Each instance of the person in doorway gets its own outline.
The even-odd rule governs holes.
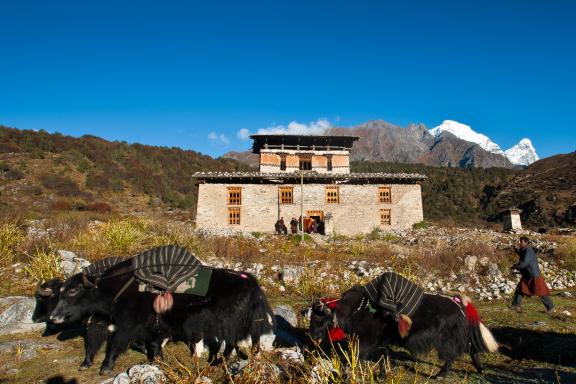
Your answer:
[[[517,312],[522,312],[521,304],[523,296],[539,296],[546,309],[546,313],[550,313],[554,312],[554,305],[550,297],[550,291],[542,275],[538,264],[538,260],[534,250],[530,245],[530,241],[526,236],[522,236],[516,245],[515,250],[519,257],[519,262],[515,263],[510,269],[517,270],[522,274],[513,297],[512,304],[508,307]]]
[[[290,227],[292,235],[293,234],[297,234],[298,230],[298,221],[293,217],[290,222]]]

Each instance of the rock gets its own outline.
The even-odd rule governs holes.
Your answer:
[[[286,360],[289,362],[304,363],[305,359],[304,360],[304,355],[297,349],[299,348],[278,348],[276,351],[282,359]]]
[[[36,356],[38,351],[43,350],[57,350],[62,348],[61,344],[46,343],[42,343],[29,340],[20,340],[18,341],[10,341],[0,342],[0,354],[5,353],[10,353],[11,356],[15,356],[17,360],[21,361],[25,361],[30,359]]]
[[[12,299],[14,303],[0,314],[0,335],[19,333],[30,332],[45,329],[45,323],[32,323],[32,316],[36,303],[33,298],[25,297],[16,297]],[[4,298],[4,302],[10,302],[10,298]]]
[[[89,266],[90,262],[82,258],[77,256],[74,252],[63,250],[58,250],[57,252],[60,258],[60,266],[63,273],[66,278],[70,277],[76,273],[81,272],[82,268]]]
[[[195,380],[194,384],[212,384],[213,381],[209,378],[205,376],[200,376]]]
[[[303,273],[303,267],[301,266],[285,266],[282,272],[283,280],[284,282],[289,283],[294,283],[294,284],[298,283]]]
[[[298,325],[298,321],[296,312],[289,306],[287,305],[278,305],[273,308],[273,311],[276,316],[280,316],[281,317],[286,321],[293,327],[297,327]]]
[[[158,367],[151,365],[144,364],[140,365],[136,365],[124,372],[114,377],[112,381],[108,380],[101,382],[101,384],[155,384],[163,383],[167,380],[164,374]]]
[[[559,293],[559,295],[562,297],[572,297],[573,295],[572,293],[567,291],[564,291]]]
[[[561,312],[563,314],[570,317],[571,316],[572,316],[571,312],[567,311],[569,310],[565,310]]]
[[[240,374],[242,370],[248,365],[249,361],[250,360],[238,360],[228,365],[231,374],[234,375]]]
[[[323,383],[328,382],[332,371],[334,371],[334,367],[331,361],[326,359],[320,358],[317,363],[312,369],[310,373],[310,382],[315,384],[318,383]]]
[[[473,271],[475,269],[477,261],[477,257],[472,255],[467,255],[464,259],[464,263],[466,267],[469,271]]]

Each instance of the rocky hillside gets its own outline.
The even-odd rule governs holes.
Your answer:
[[[196,189],[190,175],[199,170],[230,170],[247,169],[245,165],[229,159],[214,159],[196,152],[175,148],[157,147],[121,142],[111,142],[92,136],[77,138],[41,131],[19,130],[0,126],[0,208],[9,207],[43,212],[47,210],[83,210],[133,212],[156,207],[190,209],[196,206]]]
[[[502,188],[494,193],[488,205],[490,210],[497,212],[513,207],[519,207],[522,211],[521,217],[524,223],[534,227],[540,226],[571,225],[576,225],[576,152],[568,154],[556,155],[536,162],[520,172]]]
[[[441,132],[436,136],[432,135],[423,124],[409,126],[405,128],[379,120],[375,120],[352,128],[333,128],[327,131],[327,134],[340,134],[355,135],[360,137],[359,141],[354,145],[352,153],[352,160],[382,161],[406,163],[419,163],[427,165],[466,168],[484,168],[497,167],[514,168],[513,164],[502,154],[490,152],[477,143],[461,139],[448,131]]]
[[[355,143],[352,152],[352,159],[358,161],[392,162],[413,164],[417,163],[427,165],[455,168],[488,168],[492,167],[515,168],[503,151],[495,152],[488,149],[480,143],[469,141],[458,136],[449,130],[429,130],[422,124],[412,124],[405,128],[380,120],[374,120],[352,128],[329,128],[323,133],[329,135],[348,135],[359,136],[359,141]],[[258,167],[258,157],[249,151],[244,152],[231,152],[224,155],[224,157],[241,161],[253,167]],[[513,153],[518,154],[518,149]]]

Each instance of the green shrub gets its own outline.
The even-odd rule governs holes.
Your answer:
[[[53,250],[44,250],[38,249],[32,257],[30,258],[28,266],[24,267],[24,271],[33,281],[43,281],[58,277],[61,277],[60,261],[58,256]]]
[[[426,221],[423,221],[413,224],[412,228],[417,230],[421,229],[424,229],[428,227],[428,223],[424,222]]]

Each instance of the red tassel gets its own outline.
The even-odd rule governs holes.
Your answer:
[[[466,318],[470,325],[477,326],[481,321],[480,317],[477,310],[472,304],[473,303],[468,303],[466,306]]]
[[[156,313],[160,314],[164,313],[168,311],[172,308],[173,304],[173,297],[171,293],[167,292],[162,294],[158,294],[155,299],[153,305],[153,307]]]
[[[329,330],[329,337],[332,342],[336,342],[345,339],[346,336],[344,332],[341,328],[337,327]]]
[[[399,319],[398,320],[398,331],[401,337],[402,338],[406,338],[408,335],[412,325],[412,321],[408,316],[404,315],[400,315]]]
[[[320,301],[325,304],[332,310],[336,309],[339,299],[337,298],[321,298]]]

